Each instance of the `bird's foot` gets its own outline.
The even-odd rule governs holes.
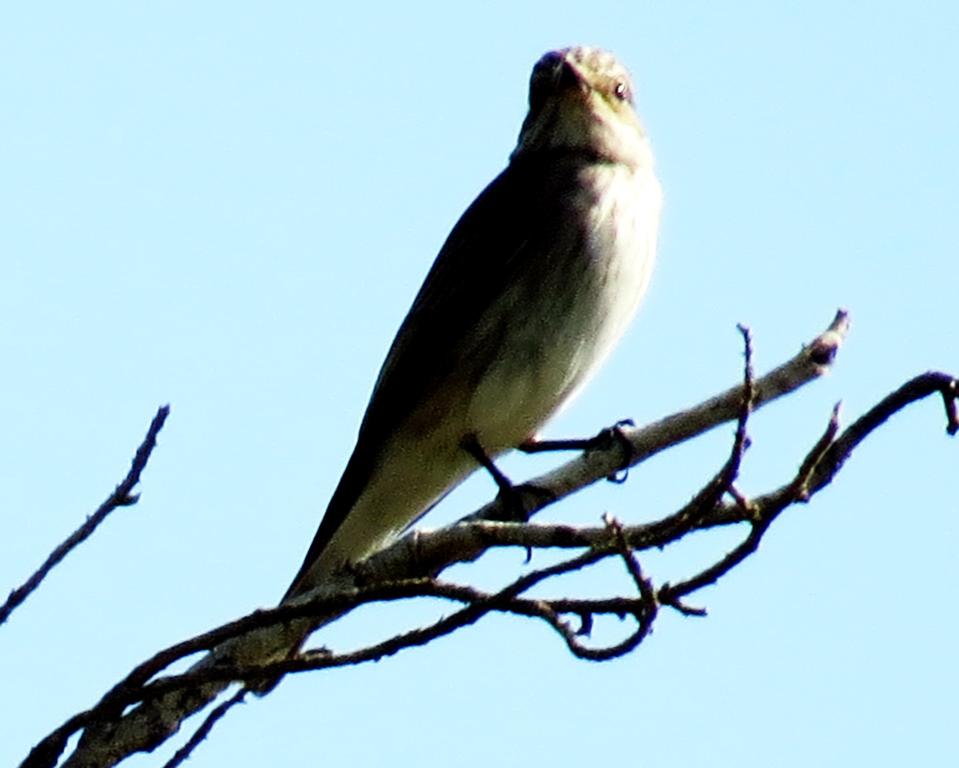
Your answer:
[[[501,471],[483,449],[475,435],[468,435],[462,442],[462,446],[490,475],[498,487],[497,499],[501,513],[490,519],[506,522],[528,522],[531,511],[543,505],[535,500],[537,496],[545,502],[554,501],[556,496],[546,489],[527,483],[516,485]]]
[[[519,450],[525,453],[534,453],[554,451],[573,450],[589,451],[594,450],[606,450],[614,445],[619,445],[624,455],[621,467],[614,473],[608,476],[609,481],[619,483],[625,482],[634,455],[633,446],[623,431],[624,426],[634,426],[634,422],[630,418],[619,421],[611,427],[605,428],[592,438],[578,439],[544,440],[529,439],[518,446]]]

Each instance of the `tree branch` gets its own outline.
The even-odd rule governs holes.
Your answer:
[[[192,672],[197,676],[195,684],[121,716],[117,714],[118,691],[124,685],[116,686],[97,706],[85,713],[83,738],[66,765],[75,766],[113,765],[131,752],[153,749],[177,731],[182,720],[215,698],[224,689],[225,681],[202,683],[216,660]],[[736,386],[696,407],[640,429],[622,429],[632,447],[631,466],[664,449],[741,415],[743,386]],[[356,566],[359,583],[380,583],[437,574],[453,563],[478,557],[490,545],[475,541],[470,553],[431,546],[426,537],[413,534]],[[813,380],[828,370],[848,328],[848,314],[840,310],[828,328],[794,357],[756,382],[754,399],[756,408]],[[558,499],[607,476],[622,468],[621,448],[614,446],[605,450],[592,450],[532,482]],[[73,718],[37,746],[26,764],[53,765],[78,722]],[[160,659],[129,676],[129,683],[135,688]],[[495,505],[488,505],[470,518],[480,519],[496,513]],[[265,645],[273,650],[282,643],[275,640]],[[545,506],[541,497],[529,509]],[[669,529],[655,532],[668,539]],[[282,625],[276,625],[276,635],[283,636]],[[324,622],[322,617],[312,623],[314,627]]]
[[[734,486],[748,443],[746,428],[751,411],[821,375],[829,368],[848,327],[848,317],[841,311],[828,329],[791,360],[757,380],[752,377],[750,335],[742,328],[746,350],[743,383],[696,407],[642,428],[622,429],[634,450],[630,465],[728,420],[737,420],[737,430],[726,463],[683,508],[652,523],[630,526],[611,520],[593,527],[495,522],[496,506],[490,504],[457,524],[432,532],[414,532],[355,566],[352,588],[321,588],[295,602],[255,613],[167,649],[140,665],[89,710],[70,719],[38,745],[23,765],[54,766],[72,734],[82,732],[80,743],[66,766],[109,766],[136,751],[150,750],[175,733],[184,719],[217,697],[230,681],[246,681],[234,702],[266,680],[278,680],[283,674],[368,662],[417,646],[471,624],[494,611],[541,620],[559,636],[574,656],[600,661],[632,651],[648,634],[662,604],[692,616],[706,611],[684,605],[683,598],[716,581],[755,551],[770,524],[787,506],[807,500],[830,482],[858,444],[894,412],[935,391],[943,396],[950,433],[955,431],[957,382],[946,374],[926,373],[901,387],[840,434],[837,407],[822,438],[809,450],[794,477],[773,492],[749,500]],[[458,609],[434,622],[356,650],[335,653],[324,648],[276,656],[213,656],[183,674],[156,678],[172,661],[204,649],[220,649],[259,632],[297,638],[365,603],[417,598],[439,598],[459,604]],[[693,531],[746,523],[748,535],[728,553],[689,578],[657,587],[644,575],[636,553],[676,542]],[[581,548],[585,551],[551,566],[527,572],[497,591],[486,592],[437,578],[450,565],[474,560],[490,549],[505,546],[529,548]],[[563,597],[533,599],[523,596],[531,588],[614,557],[622,561],[636,594],[590,599]],[[613,444],[593,450],[530,482],[561,497],[608,476],[622,466],[622,447]],[[600,647],[584,643],[596,615],[631,617],[636,625],[620,640]],[[175,759],[182,761],[232,703],[216,708]],[[532,508],[546,506],[538,495]]]
[[[743,386],[737,385],[697,405],[641,427],[619,426],[618,430],[630,446],[628,467],[632,467],[665,450],[739,418],[743,400]],[[840,308],[827,329],[802,348],[798,354],[755,381],[751,409],[756,410],[820,377],[829,371],[848,332],[850,323],[848,312]],[[553,470],[529,481],[528,485],[540,489],[544,493],[525,493],[523,499],[524,509],[531,514],[623,469],[623,452],[618,443],[589,450]],[[494,500],[464,519],[503,519],[505,511],[498,500]]]
[[[132,493],[156,445],[157,437],[165,422],[170,410],[169,404],[159,408],[151,423],[145,438],[136,453],[129,471],[126,476],[110,495],[90,517],[65,540],[53,550],[42,565],[20,586],[11,591],[6,601],[0,607],[0,626],[4,623],[15,609],[25,601],[53,569],[75,548],[92,535],[97,528],[116,508],[134,505],[139,500],[139,495]]]

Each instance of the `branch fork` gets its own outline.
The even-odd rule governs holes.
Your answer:
[[[932,393],[942,396],[949,435],[959,432],[959,383],[946,373],[928,372],[911,379],[842,431],[837,403],[820,438],[806,453],[795,475],[774,491],[748,497],[735,484],[749,444],[748,421],[754,411],[820,377],[830,369],[849,329],[849,315],[841,309],[827,328],[790,360],[757,379],[754,373],[750,330],[740,326],[744,349],[743,382],[701,404],[642,427],[618,423],[615,440],[595,441],[585,452],[527,483],[539,490],[521,499],[531,517],[546,506],[724,423],[735,422],[736,429],[726,462],[682,508],[651,523],[629,525],[607,516],[598,526],[504,522],[502,502],[495,500],[455,524],[435,531],[415,531],[356,565],[345,588],[325,587],[274,609],[261,610],[169,648],[142,663],[91,708],[74,716],[40,742],[22,765],[34,767],[56,765],[70,738],[79,732],[82,739],[64,766],[111,766],[135,752],[152,750],[175,733],[186,718],[220,696],[232,681],[242,686],[214,709],[167,765],[180,765],[225,714],[252,690],[262,692],[264,680],[278,681],[285,674],[374,661],[467,627],[493,612],[538,619],[552,629],[575,657],[600,662],[632,652],[649,635],[662,605],[688,616],[705,616],[706,610],[684,602],[695,592],[716,582],[755,551],[777,516],[794,503],[806,503],[832,481],[857,446],[893,414]],[[434,622],[355,650],[295,649],[266,662],[239,663],[228,654],[199,663],[183,674],[158,677],[172,662],[201,651],[216,651],[251,635],[303,637],[363,604],[418,598],[442,599],[455,608]],[[655,585],[641,568],[641,552],[675,543],[693,531],[745,524],[746,536],[726,554],[680,582]],[[451,565],[474,561],[492,548],[575,549],[580,552],[549,566],[527,571],[496,591],[486,591],[440,578]],[[623,563],[630,584],[630,593],[601,598],[527,597],[527,592],[558,577],[586,569],[613,557]],[[114,495],[111,510],[136,500],[132,492],[167,413],[161,408],[133,467],[144,455],[132,485],[125,480]],[[633,625],[618,641],[600,646],[587,643],[598,616],[631,617]]]

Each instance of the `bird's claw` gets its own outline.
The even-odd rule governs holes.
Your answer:
[[[631,427],[636,425],[632,419],[624,419],[617,422],[612,426],[604,429],[592,439],[596,442],[594,448],[608,448],[615,444],[623,450],[623,460],[621,466],[614,472],[607,476],[607,480],[612,483],[621,484],[627,480],[629,472],[635,453],[632,443],[623,431],[623,427]]]

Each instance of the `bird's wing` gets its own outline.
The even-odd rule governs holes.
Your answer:
[[[518,168],[516,160],[486,187],[459,219],[440,251],[395,338],[382,367],[359,432],[357,443],[293,584],[291,592],[329,542],[363,492],[390,437],[419,404],[441,390],[456,372],[458,362],[469,357],[472,366],[482,370],[498,354],[498,344],[488,339],[483,343],[472,333],[507,286],[545,246],[556,234],[550,230],[566,217],[555,209],[568,197],[562,193],[564,183],[573,183],[574,166],[552,156],[527,160]],[[461,348],[468,338],[474,342],[470,348]],[[542,194],[548,184],[550,194]],[[543,167],[528,167],[539,162]]]

